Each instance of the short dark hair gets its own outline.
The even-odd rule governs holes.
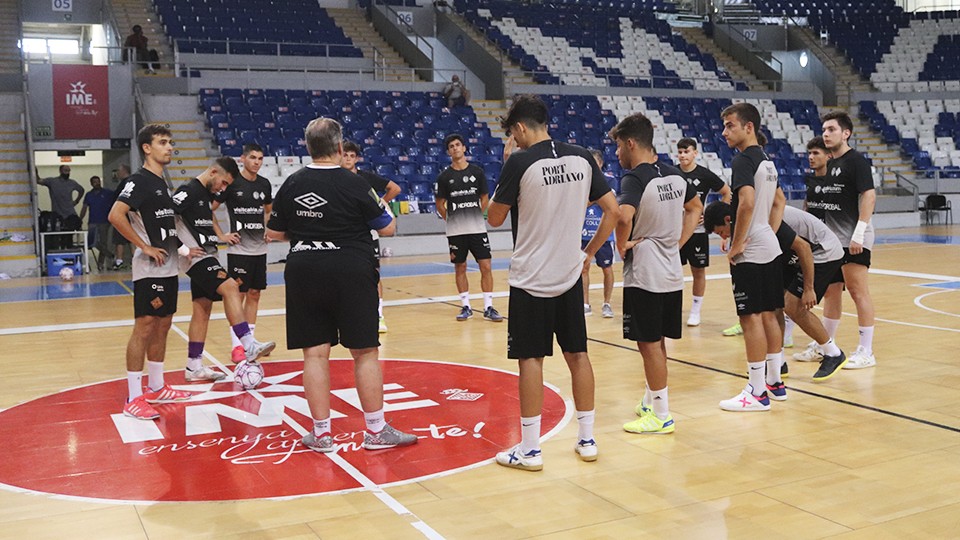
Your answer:
[[[131,28],[134,33],[138,33],[142,31],[142,27],[139,25],[135,25]]]
[[[816,136],[809,141],[806,146],[808,151],[815,149],[820,149],[825,152],[829,152],[825,145],[824,139],[820,136]]]
[[[159,123],[152,123],[144,126],[140,129],[137,135],[137,148],[139,149],[141,156],[145,155],[143,151],[143,145],[150,145],[156,136],[167,136],[172,137],[172,134],[169,128]]]
[[[262,154],[264,153],[263,148],[259,144],[255,143],[249,143],[242,146],[242,155],[247,155],[252,152],[259,152]]]
[[[343,140],[343,149],[344,153],[351,152],[359,156],[361,154],[361,150],[360,146],[356,143],[352,141],[348,140]]]
[[[609,133],[610,138],[614,140],[620,139],[621,140],[631,139],[638,143],[642,148],[653,149],[653,142],[654,130],[651,120],[641,113],[635,113],[621,120]]]
[[[733,217],[732,205],[722,201],[716,201],[707,205],[704,210],[703,219],[703,225],[708,233],[712,233],[716,227],[725,225],[725,217],[729,216]]]
[[[727,106],[721,113],[721,119],[731,115],[736,115],[741,124],[752,123],[757,140],[760,146],[764,146],[767,142],[766,136],[761,132],[761,117],[759,111],[753,104],[742,102]]]
[[[523,123],[529,127],[540,127],[546,125],[549,118],[549,112],[547,106],[539,96],[529,94],[516,96],[512,104],[506,117],[501,120],[501,126],[506,132],[510,131],[512,127],[519,123]]]
[[[822,123],[832,120],[836,120],[841,129],[850,131],[852,136],[854,126],[849,114],[843,111],[833,111],[822,116]]]
[[[459,140],[465,147],[466,145],[465,140],[461,134],[457,133],[451,133],[444,138],[444,150],[448,149],[450,144],[455,141]]]
[[[90,179],[91,182],[95,179],[99,181],[101,180],[100,176],[94,175],[95,176],[91,176]]]
[[[588,150],[595,159],[599,161],[601,165],[605,162],[603,153],[598,149],[594,148],[590,147],[592,148],[588,148]]]
[[[241,174],[237,162],[233,157],[222,156],[215,159],[215,164],[221,168],[229,174],[235,179]]]
[[[342,139],[342,128],[339,122],[330,118],[321,117],[313,120],[309,123],[305,130],[306,145],[310,155],[314,159],[322,157],[332,156],[338,152]]]
[[[678,150],[682,149],[691,148],[694,150],[697,150],[697,143],[695,139],[686,137],[679,140],[677,144]]]

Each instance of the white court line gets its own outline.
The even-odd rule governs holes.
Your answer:
[[[914,299],[914,304],[920,308],[935,313],[955,317],[960,317],[960,314],[947,312],[926,306],[922,302],[925,298],[933,295],[952,292],[956,291],[948,288],[927,293],[919,296]]]
[[[383,488],[374,482],[335,452],[331,453],[325,453],[321,455],[328,458],[350,476],[367,491],[371,493],[398,515],[413,520],[409,523],[430,540],[441,540],[445,538],[419,518],[392,496],[385,492]],[[309,432],[284,412],[282,416],[284,423],[302,437]],[[208,359],[230,378],[233,373],[221,362],[204,350],[204,356]],[[189,343],[189,336],[174,324],[171,329]],[[264,399],[260,392],[247,391],[262,403]]]
[[[0,330],[0,336],[60,331],[81,330],[133,326],[133,319],[53,325],[5,328]],[[960,281],[960,277],[932,274],[875,269],[869,269],[870,273],[875,274],[935,281]],[[385,307],[430,304],[459,301],[459,296],[445,296],[383,301]],[[954,332],[959,330],[925,325],[921,325],[886,319],[877,318],[878,321],[894,324]],[[281,309],[262,310],[258,312],[258,317],[285,315],[287,310]],[[707,280],[722,280],[731,278],[729,273],[706,275]],[[188,323],[191,316],[174,316],[173,323]],[[502,298],[510,296],[508,291],[493,292],[494,298]],[[211,320],[223,320],[226,316],[222,313],[211,314]],[[602,288],[602,284],[592,284],[589,289],[593,290]],[[471,294],[470,299],[482,299],[482,294]],[[615,282],[614,288],[622,288],[623,282]],[[685,282],[692,281],[692,277],[684,277]],[[843,315],[852,315],[847,313]]]

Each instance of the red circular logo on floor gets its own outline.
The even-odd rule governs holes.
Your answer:
[[[4,445],[4,459],[0,461],[0,482],[8,487],[53,494],[113,501],[206,501],[271,498],[335,492],[413,481],[484,463],[499,451],[519,442],[517,375],[491,368],[427,361],[383,360],[385,408],[388,422],[399,430],[417,434],[420,442],[410,447],[370,452],[362,448],[364,421],[354,382],[352,360],[332,360],[331,365],[331,415],[337,448],[336,454],[319,454],[304,447],[299,440],[312,425],[302,386],[302,361],[264,362],[266,378],[257,390],[247,392],[232,382],[185,386],[182,371],[166,373],[168,385],[199,392],[189,402],[156,405],[162,417],[156,421],[135,420],[120,413],[126,391],[126,379],[99,383],[46,396],[0,412],[0,439]],[[567,406],[556,390],[546,386],[542,419],[543,433],[552,434],[567,417]]]

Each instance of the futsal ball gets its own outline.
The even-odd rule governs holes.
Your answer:
[[[71,281],[74,277],[74,272],[70,267],[65,267],[60,270],[59,275],[60,278],[65,281]]]
[[[235,368],[234,379],[244,390],[251,390],[256,388],[260,385],[264,378],[264,373],[262,365],[257,362],[250,362],[244,361]]]

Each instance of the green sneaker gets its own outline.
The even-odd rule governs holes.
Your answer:
[[[631,422],[624,424],[623,429],[628,432],[642,434],[669,434],[675,432],[675,423],[671,414],[664,421],[654,414],[647,414]]]
[[[740,324],[738,323],[722,331],[723,336],[737,336],[743,334],[743,330]]]

